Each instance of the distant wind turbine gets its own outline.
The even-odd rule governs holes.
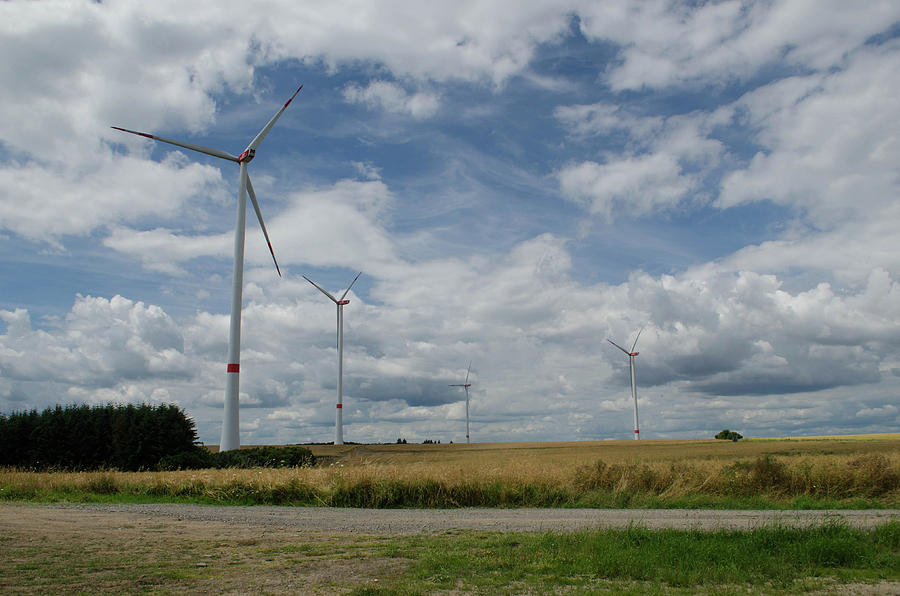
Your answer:
[[[343,341],[343,307],[351,301],[344,299],[361,274],[360,271],[339,299],[336,298],[330,293],[304,275],[303,277],[311,284],[328,297],[337,307],[337,336],[336,341],[338,356],[337,396],[336,413],[335,445],[343,445],[342,410],[342,363]]]
[[[471,367],[471,362],[470,360],[467,370],[465,381],[463,384],[452,384],[448,386],[453,387],[463,387],[465,391],[466,399],[466,440],[468,444],[470,437],[469,428],[469,388],[471,385],[468,381],[469,376]]]
[[[195,151],[237,163],[240,167],[236,222],[234,233],[233,279],[226,379],[224,415],[219,451],[240,449],[239,420],[239,390],[241,317],[246,205],[246,197],[248,193],[260,224],[279,276],[281,275],[249,176],[247,166],[254,157],[258,147],[296,95],[302,88],[302,84],[290,98],[259,132],[241,154],[237,156],[220,150],[178,141],[114,126],[114,129]]]
[[[630,351],[626,350],[610,339],[606,340],[629,356],[632,394],[634,402],[634,439],[639,441],[639,431],[638,412],[637,395],[635,371],[635,358],[640,352],[633,351],[643,328],[641,328],[636,337]]]

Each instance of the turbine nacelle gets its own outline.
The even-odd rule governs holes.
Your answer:
[[[255,156],[255,149],[248,148],[238,156],[237,161],[239,163],[249,163]]]

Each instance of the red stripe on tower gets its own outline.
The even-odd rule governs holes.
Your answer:
[[[634,432],[635,434],[639,434],[639,430],[635,430]]]
[[[227,365],[227,373],[239,373],[240,371],[240,365],[238,364],[231,363]]]
[[[338,403],[337,405],[336,403],[336,408],[338,409],[342,409],[342,404]]]

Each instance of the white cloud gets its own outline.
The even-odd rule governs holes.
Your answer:
[[[576,142],[590,144],[598,137],[608,136],[613,133],[625,133],[624,150],[609,150],[604,162],[586,161],[564,167],[557,174],[563,196],[584,207],[588,212],[611,220],[620,215],[640,216],[671,210],[683,202],[698,202],[702,198],[701,183],[708,172],[719,164],[724,148],[720,142],[707,136],[719,116],[702,113],[668,117],[637,117],[617,107],[605,104],[560,107],[555,112],[555,116],[574,137]]]
[[[900,135],[891,133],[900,114],[895,97],[900,88],[900,68],[896,59],[899,44],[893,43],[882,47],[860,50],[849,59],[846,68],[834,73],[784,80],[747,94],[736,105],[746,111],[749,126],[757,131],[756,140],[762,147],[747,167],[725,176],[717,205],[724,208],[757,200],[769,200],[795,207],[815,226],[826,229],[851,219],[865,218],[894,203],[900,188],[890,155],[900,149]]]
[[[110,299],[79,296],[59,330],[51,331],[33,329],[27,310],[0,311],[0,316],[8,325],[6,336],[0,336],[0,367],[5,378],[21,382],[53,381],[91,387],[115,386],[127,381],[152,377],[156,379],[175,379],[189,376],[189,367],[183,352],[183,339],[174,321],[157,306],[149,306],[117,296]]]
[[[349,436],[391,441],[390,434],[459,438],[459,396],[445,386],[463,376],[468,359],[473,360],[473,435],[522,440],[536,432],[587,438],[625,432],[629,424],[626,361],[603,340],[609,336],[625,343],[643,325],[638,362],[639,390],[647,421],[659,418],[660,408],[707,409],[709,396],[726,396],[714,410],[724,420],[742,417],[762,430],[775,407],[785,428],[811,405],[834,412],[848,397],[827,398],[828,391],[862,385],[878,389],[883,383],[879,363],[900,360],[899,282],[880,270],[857,292],[837,292],[825,283],[808,291],[788,292],[776,276],[702,268],[676,276],[654,277],[636,272],[625,284],[588,286],[574,281],[570,256],[562,239],[544,235],[522,243],[501,258],[422,262],[389,269],[370,280],[377,303],[353,293],[345,314],[345,387]],[[0,338],[0,369],[14,397],[24,390],[50,396],[52,386],[89,400],[161,398],[160,388],[196,416],[206,440],[215,441],[219,425],[227,316],[200,312],[178,324],[158,308],[118,297],[110,299],[81,297],[58,329],[33,329],[26,311],[2,311],[8,330]],[[243,308],[242,417],[267,419],[258,429],[245,429],[244,442],[322,440],[331,435],[335,364],[333,307],[305,282],[291,279],[269,287],[250,284],[246,294],[256,296]],[[768,404],[766,393],[796,394],[791,408],[782,400]],[[679,429],[675,421],[650,423],[654,434]],[[860,410],[871,401],[849,399]],[[761,395],[748,400],[748,387]]]
[[[589,3],[579,7],[581,30],[588,39],[610,40],[622,46],[622,63],[608,72],[608,80],[615,90],[654,88],[689,84],[720,85],[727,80],[748,80],[761,69],[771,65],[793,65],[822,71],[839,64],[847,54],[900,18],[900,6],[888,1],[853,5],[839,1],[794,0],[750,3],[733,0],[723,2],[692,4],[657,0],[643,3]]]
[[[668,155],[656,154],[618,160],[603,164],[587,162],[566,168],[559,174],[561,189],[564,195],[586,206],[591,213],[604,215],[611,220],[614,211],[623,211],[632,215],[645,215],[657,209],[671,207],[679,202],[696,184],[690,178],[683,175],[677,161]]]
[[[5,228],[31,240],[59,244],[65,235],[85,235],[93,230],[118,223],[133,222],[150,217],[169,219],[193,210],[185,204],[190,200],[205,195],[220,196],[222,189],[220,171],[209,166],[187,163],[181,153],[172,153],[161,163],[127,157],[113,159],[108,155],[95,166],[79,171],[62,170],[35,162],[7,164],[0,168],[0,185],[4,190],[0,195],[0,217]]]
[[[438,111],[440,104],[439,98],[434,93],[408,93],[401,87],[393,83],[375,80],[371,82],[364,88],[354,84],[349,85],[343,90],[344,99],[351,103],[360,103],[392,113],[408,114],[415,119],[424,119],[432,116]]]

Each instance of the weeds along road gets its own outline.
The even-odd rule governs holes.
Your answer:
[[[101,522],[106,517],[153,518],[157,523],[166,520],[224,523],[233,526],[266,527],[333,534],[398,535],[439,533],[456,530],[535,532],[570,532],[594,529],[626,527],[632,525],[655,529],[749,529],[769,525],[800,527],[835,522],[858,528],[867,529],[900,519],[900,510],[801,510],[779,511],[768,510],[604,509],[493,509],[475,508],[453,509],[370,509],[258,506],[249,507],[176,504],[120,504],[92,505],[0,505],[0,518],[25,513],[39,517],[42,510],[55,516],[78,518],[85,516]]]

